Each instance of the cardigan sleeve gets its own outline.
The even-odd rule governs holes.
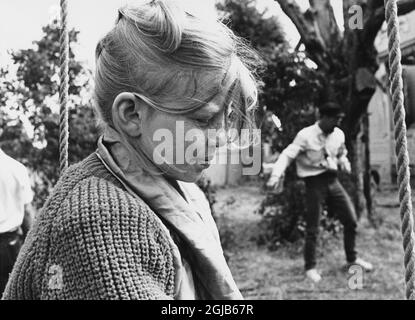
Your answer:
[[[172,253],[167,236],[160,226],[153,213],[146,205],[123,190],[97,177],[82,182],[71,191],[61,206],[59,213],[51,227],[51,246],[46,270],[47,278],[43,282],[43,299],[172,299],[174,292],[174,270]]]

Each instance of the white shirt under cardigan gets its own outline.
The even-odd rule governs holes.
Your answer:
[[[347,150],[345,146],[345,136],[343,131],[336,127],[332,133],[325,134],[317,123],[305,128],[300,131],[292,143],[283,151],[274,165],[272,175],[280,177],[283,175],[286,169],[295,158],[296,162],[297,175],[302,178],[314,176],[321,174],[327,171],[337,171],[339,166],[342,166],[346,171],[350,171],[350,163],[347,158]]]
[[[24,205],[30,203],[33,197],[30,181],[26,167],[22,164],[7,155],[0,149],[0,233],[3,233],[11,231],[17,228],[22,224],[24,216]]]

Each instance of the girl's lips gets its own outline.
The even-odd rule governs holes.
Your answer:
[[[216,153],[214,153],[210,155],[205,157],[205,161],[207,162],[211,162],[215,157]]]
[[[195,163],[199,165],[203,165],[207,166],[205,165],[209,166],[211,163],[211,161],[205,160],[200,160],[202,161],[198,161]]]
[[[210,161],[199,161],[196,163],[196,167],[197,166],[203,169],[203,170],[208,168],[208,166],[209,168],[211,164]]]
[[[210,163],[214,160],[215,154],[211,154],[213,155],[207,156],[203,159],[197,159],[196,161],[196,165],[203,169],[209,168],[208,167],[212,164]]]
[[[214,157],[214,155],[210,155],[212,156],[208,156],[203,159],[198,159],[195,161],[199,164],[204,164],[208,163],[209,164],[213,161]]]

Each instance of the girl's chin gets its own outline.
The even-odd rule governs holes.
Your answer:
[[[201,177],[202,175],[202,171],[196,172],[195,170],[194,172],[186,173],[176,178],[176,180],[179,180],[184,182],[188,182],[190,183],[198,181]]]

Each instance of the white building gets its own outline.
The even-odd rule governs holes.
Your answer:
[[[392,108],[388,91],[388,77],[387,70],[385,66],[388,58],[386,25],[384,25],[375,42],[375,46],[379,53],[378,57],[381,63],[378,71],[376,77],[383,86],[379,84],[369,104],[368,110],[369,114],[371,162],[372,169],[378,172],[381,178],[381,182],[388,183],[395,179],[396,175],[393,124],[393,115]],[[406,121],[408,128],[408,145],[411,161],[411,165],[415,165],[415,65],[405,65],[405,63],[415,64],[415,12],[411,12],[410,14],[400,17],[401,48],[404,66],[403,72],[405,95],[405,106],[407,113]]]

